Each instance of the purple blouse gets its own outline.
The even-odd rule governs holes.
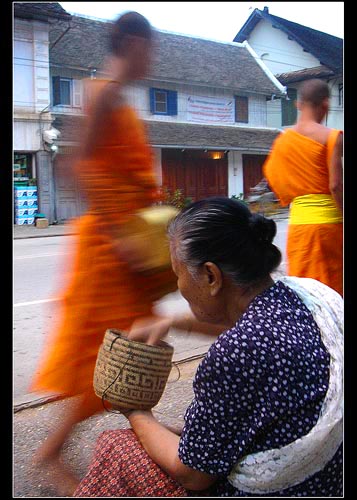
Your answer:
[[[315,424],[328,387],[329,375],[329,355],[321,340],[319,330],[310,312],[294,291],[278,280],[274,285],[256,297],[234,327],[224,332],[218,337],[199,366],[193,384],[194,398],[185,415],[185,423],[179,446],[179,457],[184,464],[197,470],[219,476],[213,488],[212,496],[342,496],[342,445],[330,463],[322,470],[298,485],[269,495],[251,495],[235,488],[226,480],[232,468],[240,459],[248,454],[284,446],[308,433]]]

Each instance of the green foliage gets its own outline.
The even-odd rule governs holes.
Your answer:
[[[163,187],[162,190],[162,202],[165,204],[173,206],[178,209],[180,210],[182,209],[190,203],[192,202],[192,199],[187,197],[185,198],[182,191],[183,190],[177,189],[172,193],[169,191],[167,187]]]
[[[233,199],[238,200],[246,204],[247,204],[245,200],[244,199],[244,195],[245,194],[241,193],[238,195],[233,195],[229,198]]]

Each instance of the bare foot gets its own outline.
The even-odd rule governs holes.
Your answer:
[[[37,468],[41,467],[41,472],[46,473],[48,480],[56,490],[59,496],[72,496],[80,482],[80,481],[60,459],[58,456],[45,456],[41,453],[37,453],[33,459],[33,463]]]
[[[72,496],[80,482],[80,480],[59,460],[52,462],[53,476],[52,476],[56,489],[61,496]]]

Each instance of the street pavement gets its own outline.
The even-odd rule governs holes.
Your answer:
[[[13,472],[12,493],[13,497],[58,497],[50,472],[44,468],[38,469],[31,462],[34,452],[44,440],[49,429],[61,421],[61,416],[71,404],[71,400],[58,399],[58,395],[29,394],[23,389],[30,380],[37,357],[35,356],[21,375],[24,383],[23,388],[14,396],[13,435]],[[174,361],[177,367],[172,370],[165,392],[154,412],[159,420],[168,425],[176,426],[183,422],[183,415],[192,397],[192,379],[199,363],[211,344],[204,335],[172,330],[166,339],[174,348]],[[94,449],[95,441],[99,434],[106,429],[127,428],[127,421],[122,415],[103,412],[78,424],[64,446],[63,457],[80,478],[84,476]],[[73,227],[69,224],[53,226],[43,229],[32,226],[14,226],[14,240],[21,239],[55,237],[74,234]],[[167,296],[156,305],[157,310],[162,313],[188,309],[187,302],[177,293]],[[21,367],[27,365],[20,359],[31,358],[30,352],[40,352],[40,345],[35,345],[29,341],[28,345],[22,340],[21,348],[14,357],[15,363],[15,380],[17,371],[21,373]],[[279,230],[275,242],[284,252],[286,229],[286,218],[284,214],[276,218]],[[30,308],[23,307],[21,314],[25,315],[27,321],[31,319],[31,314],[36,315]],[[278,270],[276,275],[284,274],[285,260]]]

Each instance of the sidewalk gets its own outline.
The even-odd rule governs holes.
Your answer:
[[[48,228],[39,228],[34,225],[13,225],[13,239],[19,239],[41,237],[62,236],[67,235],[71,235],[76,234],[73,224],[69,223],[50,225],[49,224]],[[279,210],[274,214],[268,217],[273,219],[277,222],[281,220],[287,219],[288,215],[288,209],[284,208],[279,208]]]
[[[13,225],[13,239],[20,239],[40,237],[60,236],[76,234],[73,225],[68,223],[63,224],[50,225],[46,228],[39,228],[34,225]]]

